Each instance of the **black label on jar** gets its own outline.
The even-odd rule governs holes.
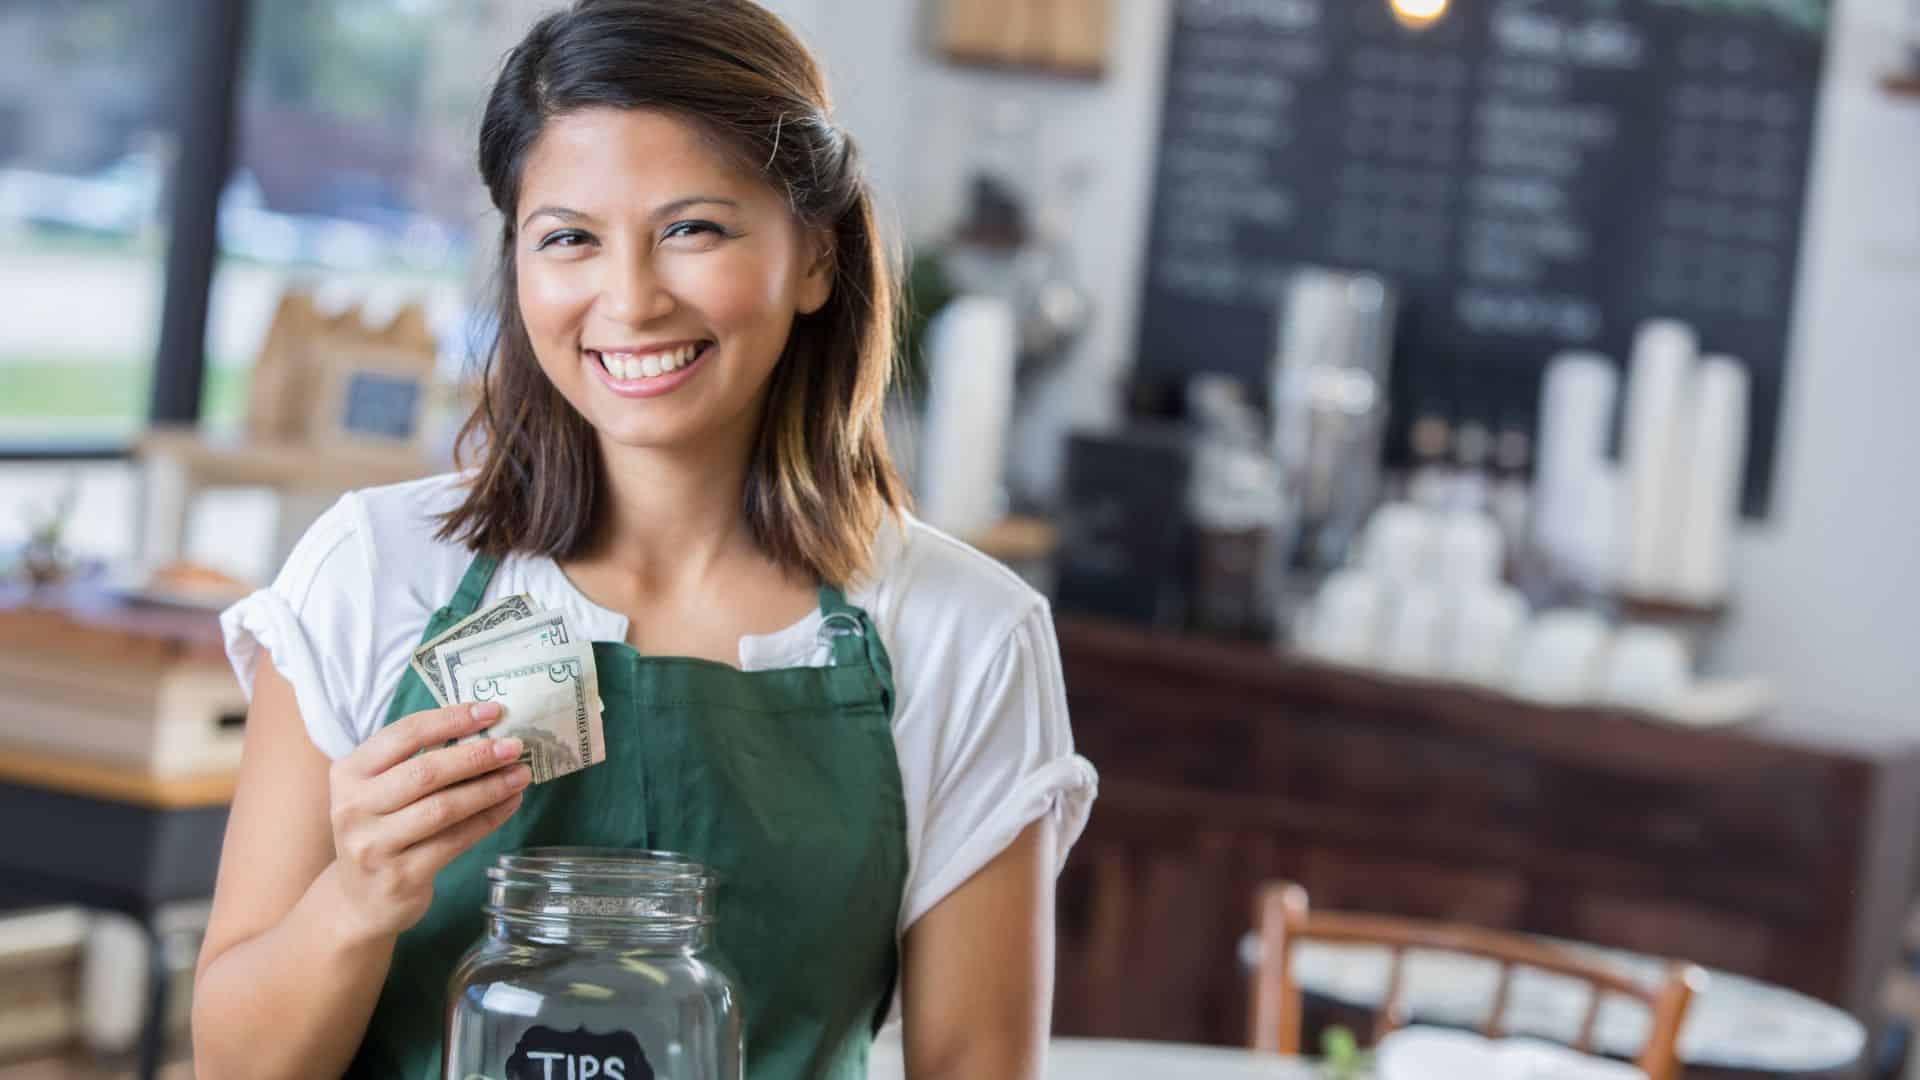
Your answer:
[[[653,1080],[655,1075],[636,1037],[628,1032],[592,1033],[581,1027],[568,1033],[536,1025],[523,1034],[506,1064],[506,1080]]]

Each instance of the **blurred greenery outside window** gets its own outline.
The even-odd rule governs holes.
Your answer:
[[[516,13],[510,0],[250,0],[236,108],[233,167],[221,192],[201,410],[202,427],[217,432],[240,426],[248,374],[283,288],[307,285],[332,306],[362,305],[376,318],[411,302],[425,302],[437,328],[457,334],[463,326],[472,239],[488,210],[471,161],[479,104]],[[125,444],[145,426],[159,329],[181,82],[191,28],[176,0],[0,0],[0,447]]]
[[[184,51],[184,31],[173,0],[72,0],[62,3],[0,2],[0,234],[0,444],[122,441],[143,424],[159,323],[162,266],[167,239],[166,194],[174,154],[179,82],[170,64]]]

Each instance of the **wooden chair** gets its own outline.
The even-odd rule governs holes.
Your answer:
[[[1424,949],[1478,956],[1499,964],[1499,980],[1480,1032],[1490,1038],[1499,1037],[1514,968],[1531,968],[1584,981],[1591,986],[1590,1000],[1572,1048],[1589,1053],[1601,1001],[1608,994],[1634,999],[1648,1008],[1652,1021],[1649,1037],[1634,1063],[1652,1080],[1676,1080],[1680,1073],[1676,1041],[1692,996],[1705,986],[1705,971],[1687,963],[1670,964],[1660,985],[1652,988],[1574,954],[1525,936],[1472,927],[1363,914],[1310,912],[1305,889],[1285,882],[1263,886],[1256,897],[1256,926],[1262,954],[1253,974],[1248,1043],[1253,1049],[1291,1055],[1301,1053],[1301,993],[1291,971],[1294,943],[1304,940],[1383,946],[1391,951],[1392,960],[1387,988],[1374,1016],[1374,1041],[1405,1024],[1403,972],[1407,949]]]

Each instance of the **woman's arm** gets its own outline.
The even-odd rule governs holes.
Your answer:
[[[1051,1022],[1054,961],[1054,884],[1057,838],[1048,821],[1029,826],[1009,848],[913,924],[903,942],[904,1050],[909,1080],[1040,1080]]]
[[[522,779],[500,766],[501,746],[518,754],[517,740],[482,740],[413,757],[413,750],[475,731],[495,716],[477,717],[466,707],[417,713],[389,726],[339,762],[330,763],[308,739],[290,685],[262,658],[247,720],[243,761],[225,838],[210,922],[198,963],[192,1016],[196,1075],[204,1080],[338,1077],[356,1053],[384,980],[398,932],[419,919],[430,902],[432,873],[511,814]]]

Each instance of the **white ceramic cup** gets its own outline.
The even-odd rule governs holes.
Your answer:
[[[1610,634],[1607,623],[1595,612],[1575,609],[1562,609],[1541,614],[1525,630],[1514,656],[1508,688],[1516,696],[1549,705],[1575,705],[1593,701]]]
[[[1413,677],[1431,677],[1440,673],[1439,650],[1443,605],[1440,591],[1429,586],[1416,585],[1398,588],[1389,603],[1383,643],[1378,662],[1379,666],[1396,674]]]
[[[1479,510],[1458,510],[1442,518],[1434,538],[1434,580],[1442,588],[1460,592],[1496,584],[1500,581],[1500,566],[1507,558],[1506,541],[1500,534],[1500,526],[1491,515]]]
[[[1430,581],[1433,569],[1437,522],[1431,511],[1409,503],[1389,503],[1378,508],[1369,519],[1361,537],[1359,567],[1385,581],[1396,585]]]
[[[1658,711],[1671,706],[1685,695],[1691,683],[1691,666],[1685,644],[1679,636],[1670,630],[1646,625],[1628,625],[1616,633],[1606,659],[1599,690],[1599,698],[1606,703],[1623,707]]]
[[[1516,589],[1493,583],[1456,592],[1443,621],[1443,638],[1440,649],[1440,672],[1448,678],[1497,690],[1504,685],[1513,648],[1528,620],[1529,610],[1524,598]]]
[[[1384,589],[1378,578],[1366,571],[1348,568],[1338,571],[1328,577],[1317,594],[1305,644],[1308,652],[1324,659],[1352,665],[1371,665],[1378,653],[1384,602]]]

